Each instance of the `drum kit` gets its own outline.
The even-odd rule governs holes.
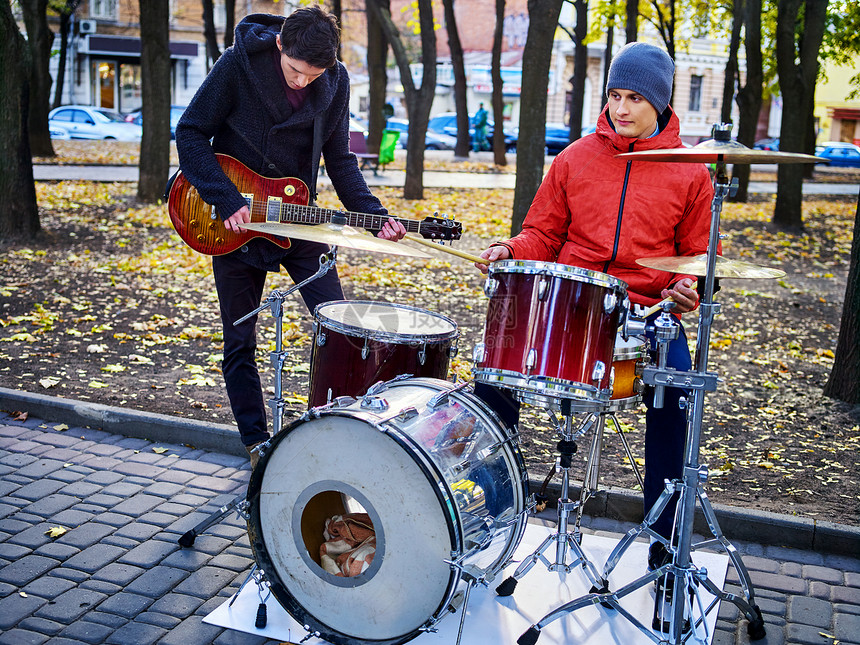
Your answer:
[[[335,644],[396,645],[430,631],[449,614],[461,610],[459,644],[472,588],[489,585],[512,560],[535,505],[516,433],[469,384],[446,382],[449,359],[456,354],[459,331],[453,319],[421,309],[384,302],[338,301],[320,304],[314,313],[308,411],[287,427],[283,427],[281,315],[286,297],[334,266],[338,245],[365,251],[427,256],[413,247],[378,239],[336,222],[315,226],[267,224],[265,232],[332,244],[315,275],[286,291],[275,291],[249,317],[268,308],[276,319],[275,394],[271,401],[274,436],[259,448],[260,458],[244,495],[181,537],[180,544],[190,547],[196,535],[234,509],[245,517],[256,566],[244,583],[256,582],[261,599],[270,592],[308,634]],[[686,373],[666,367],[665,348],[680,332],[668,299],[647,319],[631,310],[624,282],[606,274],[547,262],[508,259],[491,264],[484,289],[489,301],[483,337],[473,350],[474,382],[502,390],[519,401],[546,411],[560,437],[556,462],[546,481],[560,471],[562,479],[556,530],[495,589],[506,596],[539,561],[551,571],[568,572],[580,566],[592,591],[549,612],[518,638],[519,645],[533,645],[547,624],[581,608],[598,604],[615,610],[655,643],[683,643],[691,638],[722,599],[734,603],[746,617],[751,639],[766,635],[750,577],[735,547],[723,536],[703,487],[708,470],[698,462],[705,392],[716,390],[717,375],[707,370],[710,329],[720,305],[713,302],[716,278],[778,278],[783,272],[717,256],[721,204],[731,190],[725,163],[810,162],[815,157],[751,150],[728,140],[728,126],[717,125],[713,140],[689,149],[660,150],[619,155],[630,160],[716,163],[709,249],[703,256],[641,259],[641,265],[669,272],[699,276],[699,321],[694,368]],[[615,413],[640,406],[644,384],[654,388],[654,405],[660,407],[665,387],[681,387],[689,392],[683,476],[670,482],[642,523],[623,537],[600,570],[581,549],[580,522],[585,501],[598,487],[599,457],[606,420],[612,421],[641,486],[642,480]],[[361,542],[365,559],[354,576],[331,571],[320,557],[330,521],[359,515],[373,536]],[[662,540],[672,560],[616,591],[609,590],[608,577],[631,544],[642,535]],[[619,604],[622,598],[666,575],[674,578],[674,592],[664,600],[668,609],[649,626],[641,623]],[[738,574],[743,594],[724,593],[691,559],[691,551],[708,546],[724,550]],[[576,439],[594,430],[579,501],[568,499]],[[672,539],[662,538],[650,528],[675,495],[679,496]],[[698,502],[714,538],[693,544],[693,518]],[[702,604],[700,589],[715,597],[709,607]],[[656,353],[649,351],[646,330],[656,338]],[[264,602],[255,625],[265,625]],[[458,251],[459,256],[483,263],[483,259]],[[544,554],[555,544],[554,561]]]

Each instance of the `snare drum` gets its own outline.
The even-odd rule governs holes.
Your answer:
[[[525,530],[527,475],[515,437],[485,404],[465,390],[435,379],[404,379],[376,385],[364,398],[342,407],[338,403],[311,411],[263,445],[258,466],[253,470],[248,489],[250,541],[256,561],[270,583],[272,594],[297,621],[327,641],[339,644],[393,645],[411,640],[447,615],[454,594],[466,584],[461,577],[464,569],[488,582],[509,562]],[[354,577],[341,577],[323,570],[319,553],[326,518],[346,512],[368,514],[375,536],[375,552],[366,568]]]
[[[608,405],[608,411],[620,411],[634,408],[641,403],[643,383],[641,378],[643,362],[648,359],[648,340],[643,337],[631,336],[625,341],[619,332],[616,337],[612,366],[612,392],[611,399]]]
[[[439,314],[413,307],[383,302],[357,301],[329,301],[317,306],[314,313],[314,340],[311,358],[309,407],[320,406],[340,396],[358,396],[376,382],[389,380],[400,375],[446,379],[450,357],[456,354],[456,344],[459,333],[457,326],[451,319]]]
[[[518,398],[526,402],[555,407],[558,399],[572,399],[604,406],[610,397],[610,371],[616,334],[622,314],[627,305],[626,283],[606,274],[566,265],[536,261],[506,260],[492,263],[484,291],[490,297],[483,340],[474,350],[475,376],[477,381],[514,390]]]

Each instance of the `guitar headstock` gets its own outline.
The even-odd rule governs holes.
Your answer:
[[[425,239],[450,241],[460,239],[462,232],[462,224],[452,218],[437,215],[425,217],[419,224],[419,232]]]

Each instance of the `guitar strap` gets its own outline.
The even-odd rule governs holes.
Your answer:
[[[316,115],[314,119],[312,162],[312,167],[310,191],[310,205],[315,207],[317,198],[317,180],[319,169],[322,147],[322,142],[323,124],[326,113],[325,110]]]

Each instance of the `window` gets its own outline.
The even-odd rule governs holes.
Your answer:
[[[111,20],[118,20],[117,5],[117,0],[90,0],[90,17]]]
[[[703,82],[703,76],[699,75],[692,75],[690,81],[689,112],[697,112],[701,111],[702,88]]]

